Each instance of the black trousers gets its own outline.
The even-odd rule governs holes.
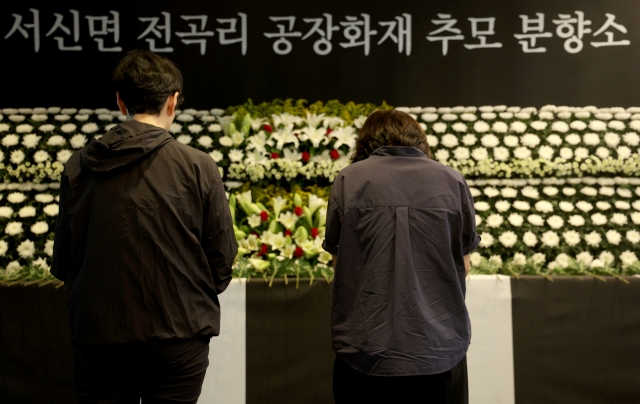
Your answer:
[[[428,404],[468,404],[468,385],[466,357],[450,371],[434,375],[389,377],[385,376],[370,376],[356,370],[337,357],[335,361],[333,383],[334,399],[336,404],[368,403],[395,404],[415,403]]]
[[[181,339],[159,340],[121,344],[90,345],[73,344],[74,358],[74,373],[79,404],[139,404],[141,399],[143,404],[152,404],[197,403],[208,364],[209,338],[196,338],[192,339]]]

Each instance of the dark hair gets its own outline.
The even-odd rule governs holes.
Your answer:
[[[182,74],[170,60],[148,51],[140,50],[133,50],[126,53],[114,71],[113,78],[114,84],[130,115],[143,114],[160,115],[161,111],[169,96],[179,92],[178,105],[182,103],[183,99],[182,95],[183,81]]]
[[[395,110],[379,110],[374,112],[368,117],[360,131],[356,143],[355,149],[351,157],[353,163],[366,159],[378,148],[384,146],[412,146],[420,150],[428,157],[432,157],[425,133],[418,123],[410,116],[403,112]]]

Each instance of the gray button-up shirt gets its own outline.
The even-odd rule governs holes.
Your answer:
[[[470,322],[465,303],[465,278],[464,257],[476,248],[480,240],[476,233],[473,198],[463,177],[460,173],[429,158],[414,147],[381,147],[365,160],[351,165],[342,170],[333,185],[327,215],[326,237],[323,248],[338,257],[331,305],[332,348],[340,358],[359,371],[372,375],[395,376],[437,374],[451,369],[465,356],[470,342]]]

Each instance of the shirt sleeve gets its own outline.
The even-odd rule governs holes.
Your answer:
[[[322,245],[323,249],[333,255],[337,255],[341,231],[342,227],[343,211],[341,204],[342,197],[341,186],[341,177],[338,177],[332,188],[327,210],[325,237]]]
[[[462,238],[463,254],[468,255],[477,248],[481,239],[476,232],[476,226],[474,202],[468,186],[463,179],[464,189],[462,196],[463,229]]]
[[[66,172],[63,172],[60,189],[59,212],[56,223],[52,263],[50,271],[52,275],[63,282],[67,280],[69,269],[71,252],[70,228],[68,210],[68,178]]]
[[[237,245],[230,211],[223,184],[216,165],[214,163],[213,168],[213,181],[212,188],[203,204],[204,208],[204,218],[202,242],[202,246],[207,257],[215,285],[216,291],[219,294],[225,290],[231,281],[232,277],[232,266],[237,253]]]

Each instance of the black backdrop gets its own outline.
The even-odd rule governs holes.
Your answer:
[[[145,38],[137,39],[147,26],[139,17],[161,16],[163,11],[171,14],[171,35],[169,45],[159,38],[156,46],[172,46],[175,51],[164,54],[176,62],[185,75],[186,108],[224,107],[251,99],[257,102],[280,98],[304,98],[311,101],[335,99],[377,103],[385,100],[393,105],[445,106],[498,104],[539,106],[550,103],[561,105],[638,106],[640,54],[640,2],[636,0],[508,0],[442,0],[420,1],[398,0],[246,1],[194,0],[180,1],[152,0],[93,2],[70,0],[43,1],[25,0],[4,3],[0,15],[0,48],[3,91],[0,107],[70,106],[83,107],[115,107],[110,75],[122,52],[99,52],[95,38],[104,38],[104,47],[120,46],[124,51],[134,48],[149,48]],[[288,55],[277,55],[271,48],[276,38],[266,38],[264,33],[278,32],[277,24],[268,17],[296,16],[293,30],[305,35],[313,25],[302,19],[323,17],[323,13],[331,14],[339,30],[333,32],[331,53],[322,57],[314,52],[313,43],[321,37],[315,34],[307,39],[291,37],[292,49]],[[583,38],[584,48],[574,55],[567,52],[553,22],[562,13],[577,17],[575,11],[581,11],[592,23]],[[346,42],[344,28],[338,24],[350,16],[361,18],[363,13],[371,16],[371,28],[379,32],[371,37],[370,55],[366,56],[363,47],[343,48],[338,44]],[[546,53],[524,53],[514,34],[522,33],[521,13],[535,18],[535,13],[544,13],[545,30],[554,37],[538,39],[536,46],[546,48]],[[378,45],[386,30],[378,22],[393,20],[404,13],[412,16],[412,54],[399,53],[398,46],[389,39]],[[443,56],[441,42],[430,42],[425,37],[439,27],[432,23],[440,14],[451,14],[465,39],[450,41],[448,54]],[[239,43],[221,45],[219,29],[230,26],[216,19],[239,18],[238,12],[247,15],[247,48],[244,56]],[[176,33],[189,31],[189,23],[200,25],[198,21],[183,21],[182,15],[208,15],[206,30],[214,33],[208,40],[205,54],[201,56],[199,44],[184,44]],[[462,44],[479,43],[480,39],[472,37],[470,17],[495,17],[495,35],[487,36],[487,43],[502,42],[502,48],[466,49]],[[116,45],[112,35],[90,37],[87,16],[107,16],[111,10],[119,12],[120,39]],[[626,27],[627,33],[610,27],[614,41],[629,40],[629,46],[593,47],[590,42],[606,40],[606,33],[592,36],[607,21],[606,12],[615,16],[615,23]],[[40,50],[35,53],[32,29],[21,25],[30,38],[25,39],[18,30],[6,39],[14,24],[14,13],[23,17],[23,24],[33,23],[33,14],[29,9],[38,10],[40,22]],[[60,30],[46,37],[56,19],[53,13],[61,13],[70,36]],[[79,11],[79,42],[73,42],[73,21],[70,9]],[[59,51],[55,36],[65,37],[65,46],[80,45],[83,51]]]

